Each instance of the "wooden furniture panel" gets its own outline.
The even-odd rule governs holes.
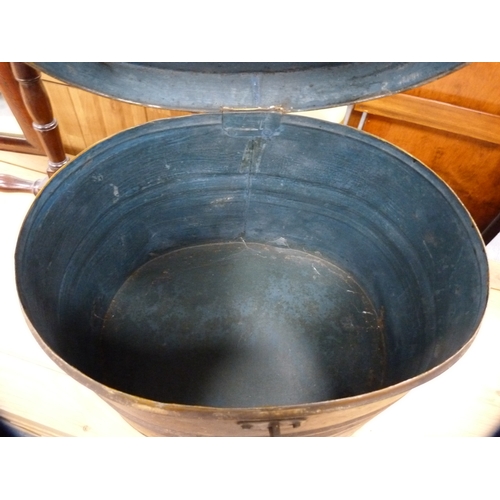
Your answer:
[[[75,115],[77,119],[75,123],[82,134],[86,148],[108,136],[105,125],[104,118],[100,104],[100,97],[91,93],[81,91],[70,87],[69,91]]]
[[[384,98],[356,105],[358,111],[421,125],[496,144],[500,144],[500,116],[438,101],[405,94],[397,94]]]
[[[165,110],[157,108],[146,108],[147,121],[151,121],[159,119],[176,117],[188,115],[193,113],[184,111],[174,110]]]
[[[97,142],[128,128],[136,126],[153,120],[190,114],[189,112],[151,108],[110,99],[70,86],[47,75],[43,75],[42,77],[51,100],[55,115],[58,117],[63,143],[68,153],[76,155]]]
[[[471,214],[481,231],[486,242],[490,241],[500,230],[500,63],[473,63],[458,71],[431,83],[404,93],[356,105],[348,124],[356,127],[362,111],[368,113],[363,129],[400,147],[420,160],[440,176],[454,190]]]
[[[125,129],[139,125],[147,121],[146,109],[140,106],[132,105],[118,101],[109,99],[101,99],[100,104],[107,136],[115,134]]]
[[[75,111],[72,99],[71,100],[70,89],[67,85],[59,85],[45,79],[45,75],[42,76],[45,87],[50,98],[58,120],[62,139],[65,150],[71,154],[76,154],[86,148],[86,142],[81,129],[79,122],[75,120]]]

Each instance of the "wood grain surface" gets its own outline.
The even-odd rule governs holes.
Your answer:
[[[110,99],[70,86],[43,73],[42,78],[51,100],[55,116],[58,118],[63,144],[67,153],[75,155],[99,141],[126,129],[154,120],[191,114],[189,112],[151,108]]]
[[[432,128],[495,144],[500,144],[500,116],[455,105],[405,94],[396,94],[385,98],[358,104],[355,108],[359,111]]]

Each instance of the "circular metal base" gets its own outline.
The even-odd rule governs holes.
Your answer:
[[[368,297],[351,276],[321,257],[283,247],[242,242],[191,246],[168,253],[149,262],[136,271],[115,295],[107,314],[102,333],[100,349],[104,383],[126,392],[157,401],[217,407],[246,407],[302,404],[336,399],[372,391],[382,387],[386,361],[382,315],[375,310]]]

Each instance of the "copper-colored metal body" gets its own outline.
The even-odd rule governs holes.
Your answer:
[[[251,437],[306,436],[349,436],[378,414],[406,395],[410,390],[434,378],[447,370],[463,356],[475,339],[476,333],[466,345],[444,363],[425,373],[396,385],[371,393],[348,398],[342,400],[288,407],[276,407],[241,409],[212,408],[160,403],[137,397],[105,386],[88,377],[67,363],[50,349],[40,337],[27,318],[26,320],[35,338],[47,354],[55,363],[76,380],[96,393],[111,406],[136,429],[147,436]]]

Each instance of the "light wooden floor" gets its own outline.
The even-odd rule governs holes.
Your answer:
[[[14,256],[16,240],[25,215],[34,199],[29,193],[0,193],[0,208],[2,216],[0,247],[0,311],[2,322],[0,333],[0,416],[31,433],[44,436],[136,436],[140,435],[100,398],[60,370],[44,353],[33,338],[24,321],[18,302],[14,278]],[[355,434],[359,437],[430,436],[489,436],[500,426],[500,263],[491,261],[491,287],[489,304],[477,338],[465,356],[441,376],[415,389],[366,425]],[[22,155],[0,151],[0,172],[36,179],[46,170],[46,158],[29,155]]]

